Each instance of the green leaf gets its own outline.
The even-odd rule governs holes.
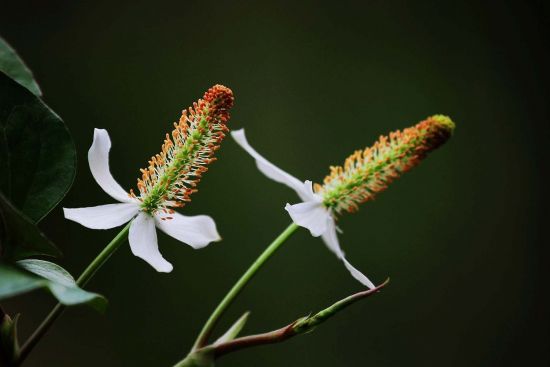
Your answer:
[[[57,264],[42,260],[36,259],[26,259],[15,262],[16,264],[27,271],[46,279],[52,282],[65,286],[73,286],[76,284],[75,280],[70,273]]]
[[[77,285],[73,277],[64,269],[58,265],[43,260],[33,259],[27,259],[16,262],[19,268],[6,264],[0,264],[0,299],[8,298],[37,289],[42,288],[49,290],[60,303],[69,306],[81,304],[88,304],[101,312],[105,310],[107,303],[106,299],[101,295],[83,290]]]
[[[42,93],[38,85],[34,79],[33,74],[17,54],[13,48],[2,38],[0,36],[0,70],[12,79],[16,81],[37,96],[41,96]]]
[[[17,329],[19,314],[12,319],[0,308],[0,366],[10,366],[15,365],[14,361],[16,360],[19,352],[19,347]]]
[[[248,319],[250,312],[246,311],[226,332],[226,333],[216,340],[214,344],[215,345],[227,342],[232,340],[236,338],[241,331],[245,325]]]
[[[0,258],[15,260],[35,255],[61,256],[61,252],[38,228],[34,223],[14,207],[4,196],[0,191]]]
[[[33,221],[38,222],[54,207],[60,202],[72,184],[76,168],[76,153],[71,136],[62,120],[39,99],[23,87],[9,78],[4,73],[0,73],[0,173],[0,189],[13,205],[19,209]]]

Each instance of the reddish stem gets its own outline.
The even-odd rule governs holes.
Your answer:
[[[227,342],[212,345],[215,358],[219,357],[232,352],[251,347],[282,342],[294,336],[310,331],[317,326],[341,310],[361,299],[376,293],[382,288],[388,284],[389,279],[375,288],[354,294],[339,301],[327,308],[319,312],[313,316],[304,318],[297,320],[290,324],[281,328],[270,332],[242,337]]]

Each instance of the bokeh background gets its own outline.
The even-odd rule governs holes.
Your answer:
[[[113,201],[94,182],[85,161],[94,127],[107,128],[112,138],[111,169],[123,187],[134,187],[139,170],[160,147],[164,135],[183,110],[213,84],[222,83],[235,90],[236,104],[230,125],[234,128],[246,127],[250,142],[269,159],[302,179],[322,180],[330,164],[337,164],[355,149],[369,145],[381,134],[413,124],[434,113],[448,114],[458,123],[454,139],[355,215],[341,218],[341,242],[353,263],[379,283],[390,275],[392,284],[378,295],[356,305],[308,335],[287,342],[228,355],[218,366],[489,366],[545,365],[550,362],[548,344],[547,250],[542,242],[543,174],[547,167],[543,144],[548,139],[548,39],[544,35],[549,7],[542,2],[339,1],[335,2],[229,1],[81,2],[56,0],[1,2],[0,32],[19,52],[33,70],[51,107],[64,118],[74,137],[79,155],[79,170],[73,187],[62,204],[69,207],[97,205]],[[164,256],[176,266],[171,275],[159,274],[123,247],[88,286],[111,300],[104,317],[85,307],[69,309],[28,361],[28,366],[169,366],[186,353],[200,327],[223,294],[270,241],[290,222],[283,205],[298,199],[292,191],[261,176],[250,158],[228,138],[185,214],[211,214],[225,240],[198,252],[161,234],[159,241]],[[361,289],[320,241],[301,229],[260,273],[222,320],[218,334],[246,310],[253,311],[245,333],[268,331]],[[77,275],[117,231],[93,231],[64,220],[58,207],[40,226],[65,251],[62,265]],[[21,329],[26,336],[53,305],[52,297],[39,292],[19,297],[3,305],[11,313],[22,312]]]

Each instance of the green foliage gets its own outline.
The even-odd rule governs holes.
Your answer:
[[[23,87],[9,78],[4,74],[0,72],[0,170],[3,174],[0,178],[0,189],[11,202],[34,222],[38,222],[62,199],[72,184],[76,168],[76,155],[73,141],[63,121],[38,98]]]
[[[59,256],[61,253],[57,247],[49,240],[45,236],[34,223],[12,205],[4,196],[0,191],[0,258],[15,260],[35,255],[42,255]]]
[[[72,139],[63,122],[38,98],[42,94],[30,71],[16,53],[4,40],[0,37],[0,170],[2,174],[0,178],[0,257],[5,260],[12,260],[35,255],[44,255],[59,256],[60,252],[41,232],[35,224],[47,214],[63,197],[72,183],[76,169],[76,156]]]
[[[34,79],[32,72],[28,68],[14,50],[4,39],[0,37],[0,70],[8,76],[32,92],[35,96],[41,96],[42,93],[37,83]]]
[[[0,294],[0,300],[41,288],[49,290],[56,299],[61,303],[68,306],[83,304],[88,304],[99,311],[103,311],[108,303],[104,297],[94,293],[85,291],[78,286],[72,276],[63,268],[53,263],[47,261],[34,259],[25,259],[17,262],[18,267],[6,264],[0,264]]]
[[[17,323],[19,318],[19,314],[13,319],[0,308],[0,366],[11,366],[13,362],[17,358],[19,351],[19,346],[17,332]]]

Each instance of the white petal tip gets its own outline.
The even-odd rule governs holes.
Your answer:
[[[172,265],[168,263],[168,264],[158,267],[154,268],[158,271],[156,272],[165,273],[169,273],[173,271],[173,267]]]
[[[77,220],[77,216],[74,214],[79,213],[74,209],[79,209],[77,208],[63,208],[63,210],[64,218],[68,220],[74,221],[79,223],[81,222]]]
[[[120,203],[114,204],[101,205],[93,207],[77,208],[63,208],[64,217],[69,220],[76,222],[88,228],[95,229],[108,229],[120,226],[132,219],[138,212],[138,208],[136,204],[130,203]]]
[[[244,135],[245,133],[245,129],[243,128],[237,130],[233,130],[230,132],[231,136],[235,137],[236,136],[238,137]]]
[[[206,247],[211,243],[220,241],[221,237],[217,230],[215,222],[212,218],[206,215],[190,216],[185,216],[178,213],[174,213],[171,220],[162,220],[160,216],[155,216],[155,220],[157,227],[170,236],[190,246],[195,249],[200,249]]]
[[[353,266],[346,258],[342,258],[342,260],[345,266],[354,278],[360,282],[362,284],[370,289],[376,288],[376,286],[360,271]]]
[[[213,239],[208,242],[204,242],[200,243],[196,242],[191,245],[192,244],[187,244],[195,250],[199,250],[204,248],[208,246],[212,243],[221,241],[221,239]]]
[[[159,251],[154,219],[149,215],[142,212],[134,219],[130,227],[128,241],[129,239],[130,249],[134,255],[142,259],[154,268],[156,271],[166,273],[173,271],[173,266],[167,261],[163,257]]]
[[[173,271],[173,265],[162,258],[162,259],[158,257],[145,257],[134,253],[134,255],[142,259],[143,260],[157,271],[157,272],[162,273],[169,273]]]

